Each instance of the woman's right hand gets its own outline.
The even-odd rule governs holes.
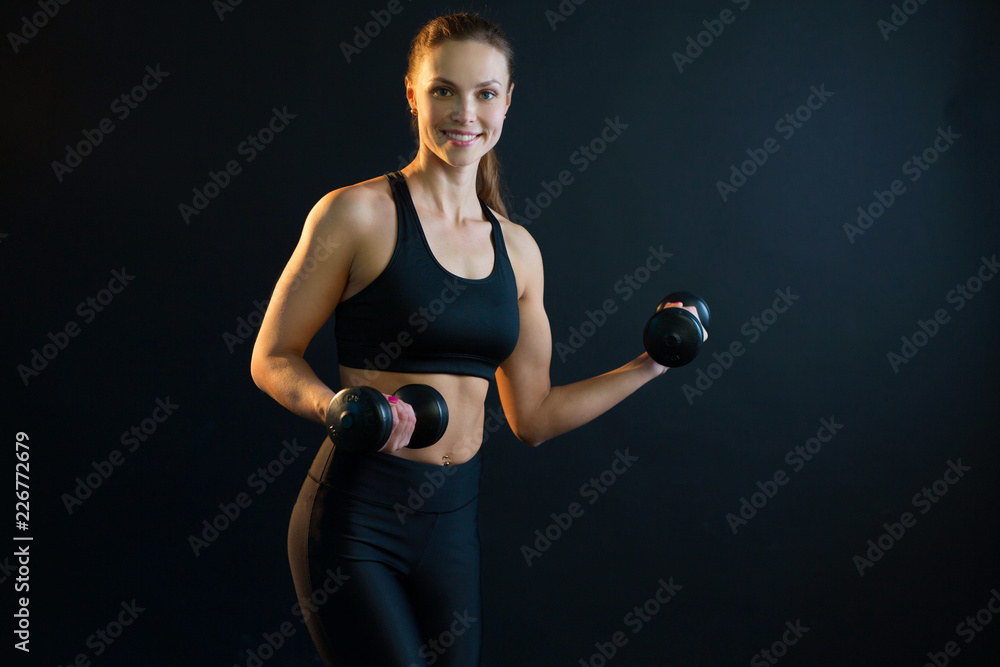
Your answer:
[[[409,442],[414,430],[416,420],[413,407],[394,396],[384,395],[389,403],[393,419],[392,430],[386,444],[378,451],[387,453],[391,453],[406,446]]]

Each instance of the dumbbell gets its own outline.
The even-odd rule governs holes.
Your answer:
[[[643,334],[644,347],[650,356],[659,364],[670,367],[678,367],[690,363],[697,355],[704,339],[704,330],[709,326],[710,312],[706,302],[692,293],[680,291],[669,294],[661,301],[656,311],[646,324]],[[698,317],[680,307],[664,307],[671,302],[680,302],[685,306],[693,306],[697,309]]]
[[[381,392],[369,386],[358,386],[344,389],[335,394],[326,411],[326,426],[331,439],[338,448],[352,452],[377,452],[386,444],[392,431],[393,419],[390,403]],[[399,388],[393,395],[413,407],[416,419],[415,427],[407,447],[415,449],[427,447],[437,442],[445,432],[448,422],[448,408],[441,394],[430,385],[410,384]]]

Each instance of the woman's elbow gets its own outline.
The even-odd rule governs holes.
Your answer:
[[[548,439],[543,436],[539,430],[530,428],[525,425],[516,424],[511,424],[512,431],[517,439],[522,442],[533,448],[537,447]]]
[[[255,346],[251,354],[250,367],[250,375],[256,386],[263,391],[266,391],[267,380],[269,375],[270,365],[268,356],[259,346]]]
[[[264,374],[259,365],[251,362],[250,367],[250,374],[251,378],[258,389],[264,390],[265,386],[264,378]]]

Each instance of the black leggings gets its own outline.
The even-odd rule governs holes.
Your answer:
[[[326,665],[338,667],[477,667],[480,661],[482,630],[480,551],[477,516],[481,460],[478,453],[468,463],[443,466],[416,462],[386,454],[352,454],[335,450],[327,438],[312,465],[292,512],[288,536],[289,559],[298,600],[317,651]]]

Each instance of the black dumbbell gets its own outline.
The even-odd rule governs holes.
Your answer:
[[[669,367],[678,367],[690,363],[697,355],[704,339],[704,330],[709,326],[710,312],[706,302],[699,297],[689,292],[672,292],[662,300],[653,316],[648,321],[643,333],[643,341],[646,351],[656,362]],[[698,318],[682,308],[673,307],[666,308],[665,304],[679,301],[685,306],[694,306],[698,312]]]
[[[344,388],[334,396],[326,411],[326,426],[331,439],[339,449],[354,452],[376,452],[384,446],[392,432],[393,422],[390,404],[383,394],[374,388],[366,386]],[[448,425],[448,408],[441,394],[430,385],[410,384],[399,388],[393,395],[413,407],[416,420],[413,432],[407,447],[417,449],[434,445],[443,435]]]

